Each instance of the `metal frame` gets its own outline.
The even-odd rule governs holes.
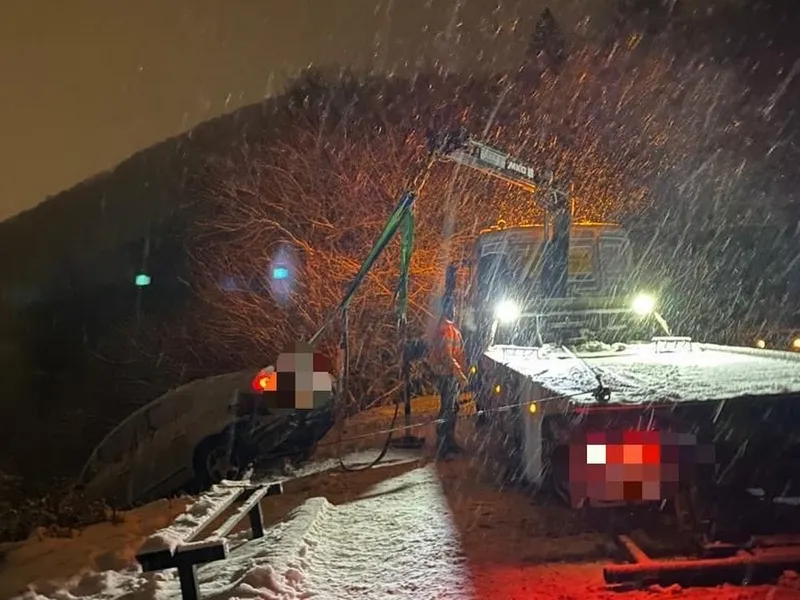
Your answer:
[[[213,513],[208,515],[199,526],[189,533],[179,546],[174,551],[168,549],[138,554],[136,558],[144,572],[150,572],[178,568],[182,596],[183,600],[199,600],[200,596],[199,587],[196,576],[196,566],[225,559],[228,555],[228,546],[225,538],[244,517],[248,516],[253,540],[264,536],[263,519],[260,502],[264,497],[283,494],[283,488],[281,483],[258,484],[226,482],[217,486],[230,488],[230,495]],[[237,501],[244,499],[244,503],[218,528],[208,537],[214,541],[207,543],[197,539],[210,523]],[[186,509],[190,513],[193,506],[203,500],[202,495],[194,504]]]
[[[800,537],[770,538],[753,537],[747,548],[738,546],[712,547],[707,548],[709,556],[694,559],[652,560],[629,536],[619,535],[617,541],[630,557],[633,563],[606,566],[602,571],[606,584],[659,584],[663,586],[678,584],[682,586],[701,585],[718,585],[723,583],[746,584],[779,576],[784,570],[800,570]]]

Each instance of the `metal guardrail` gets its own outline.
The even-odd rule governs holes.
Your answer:
[[[144,572],[150,572],[178,568],[182,600],[199,600],[200,596],[199,587],[196,576],[196,566],[225,559],[228,555],[228,544],[225,538],[245,516],[249,517],[251,532],[253,540],[264,536],[263,520],[260,502],[264,497],[283,494],[282,483],[254,484],[243,482],[224,482],[216,486],[217,490],[223,489],[222,499],[214,504],[214,509],[204,516],[200,524],[184,533],[176,547],[140,552],[136,557]],[[199,538],[209,525],[218,518],[237,501],[244,501],[225,522],[208,536]],[[191,514],[194,508],[208,500],[202,496],[187,508],[184,514]]]

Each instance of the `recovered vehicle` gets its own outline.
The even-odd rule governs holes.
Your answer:
[[[263,406],[261,388],[265,369],[256,373],[245,371],[197,380],[167,393],[133,413],[105,437],[92,453],[79,478],[77,486],[88,498],[104,499],[117,507],[148,501],[184,489],[203,489],[226,478],[235,479],[249,464],[266,462],[288,453],[307,457],[333,424],[333,403],[313,410],[271,409]]]

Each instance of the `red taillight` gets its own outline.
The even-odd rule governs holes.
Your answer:
[[[259,373],[253,380],[251,385],[254,391],[258,392],[273,391],[275,390],[274,374]]]

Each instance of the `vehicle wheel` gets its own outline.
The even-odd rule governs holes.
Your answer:
[[[196,448],[193,461],[196,483],[204,490],[224,479],[235,479],[240,476],[242,464],[233,447],[233,438],[232,433],[225,432],[205,438]]]

